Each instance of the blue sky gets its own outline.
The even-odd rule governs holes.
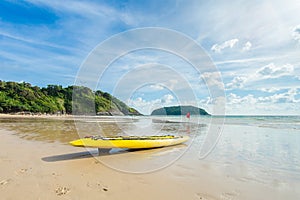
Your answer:
[[[226,95],[226,114],[246,114],[250,115],[261,114],[300,114],[300,4],[299,0],[275,1],[217,1],[181,0],[159,1],[76,1],[45,0],[7,1],[0,1],[0,58],[1,68],[0,79],[6,81],[29,82],[34,85],[43,86],[50,84],[72,85],[75,81],[76,75],[80,67],[89,54],[97,45],[115,34],[135,28],[152,27],[161,27],[178,31],[190,37],[203,47],[221,73]],[[213,80],[214,75],[198,74],[188,68],[188,64],[172,55],[161,51],[142,50],[123,57],[114,63],[100,83],[99,88],[110,93],[114,93],[114,81],[118,80],[130,66],[142,66],[150,70],[153,63],[172,66],[188,79],[193,80],[191,84],[197,91],[197,102],[190,102],[185,100],[184,104],[197,104],[211,112],[213,104],[205,83],[198,78],[205,75]],[[169,82],[168,88],[158,84],[148,85],[131,92],[131,96],[120,93],[117,97],[135,107],[146,114],[158,105],[177,105],[176,91],[172,90],[172,85],[177,88],[175,76]],[[148,73],[141,73],[141,78],[146,77]],[[156,76],[166,76],[162,72]]]

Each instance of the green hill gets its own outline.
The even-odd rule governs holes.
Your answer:
[[[170,107],[165,107],[157,109],[153,111],[152,111],[151,115],[185,115],[189,112],[192,115],[211,115],[208,113],[203,109],[197,107],[191,106],[172,106]]]
[[[64,88],[59,85],[49,85],[44,88],[37,87],[25,82],[21,83],[0,81],[0,113],[16,113],[20,112],[41,113],[45,113],[52,114],[56,113],[69,114],[90,114],[95,115],[95,111],[99,115],[142,115],[136,110],[129,107],[124,103],[108,93],[100,91],[93,91],[87,87],[79,86],[69,86]],[[73,108],[75,112],[72,112]]]

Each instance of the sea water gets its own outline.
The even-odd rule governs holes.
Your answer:
[[[274,181],[274,177],[280,180],[286,180],[288,183],[292,178],[296,181],[300,181],[300,116],[232,116],[230,117],[226,117],[223,131],[219,141],[209,159],[214,162],[228,166],[227,170],[233,165],[247,166],[250,171],[255,172],[254,179],[262,181]]]

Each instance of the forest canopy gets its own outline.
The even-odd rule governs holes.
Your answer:
[[[89,88],[81,86],[73,86],[63,87],[60,85],[50,85],[41,88],[37,86],[33,86],[29,83],[6,82],[0,80],[0,113],[16,113],[20,112],[43,113],[53,114],[57,113],[66,114],[83,114],[116,115],[141,115],[138,111],[133,108],[128,107],[125,103],[114,97],[108,93],[99,90],[93,91]]]

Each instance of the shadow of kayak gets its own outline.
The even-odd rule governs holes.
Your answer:
[[[72,153],[57,155],[50,156],[41,158],[41,160],[45,161],[46,162],[54,162],[72,160],[76,160],[81,159],[94,157],[101,156],[108,156],[112,155],[128,153],[133,152],[149,150],[151,149],[124,149],[112,148],[114,149],[98,149],[87,151]],[[156,149],[157,148],[152,148],[152,149]]]
[[[92,150],[88,151],[79,152],[73,153],[63,154],[50,156],[41,158],[41,160],[45,161],[46,162],[55,162],[73,160],[84,159],[101,156],[111,156],[119,154],[123,154],[135,152],[139,152],[140,155],[146,154],[148,155],[152,155],[152,156],[156,154],[159,155],[163,153],[169,153],[177,149],[183,148],[188,146],[184,144],[178,144],[180,145],[176,145],[168,147],[147,148],[135,149],[122,149],[118,148],[106,149],[98,149],[96,148]]]
[[[41,158],[41,160],[42,160],[46,162],[54,162],[61,161],[74,160],[86,158],[90,158],[94,156],[95,156],[95,155],[88,151],[84,151],[84,152],[71,153],[67,154],[55,155]],[[96,151],[95,153],[97,153]]]

